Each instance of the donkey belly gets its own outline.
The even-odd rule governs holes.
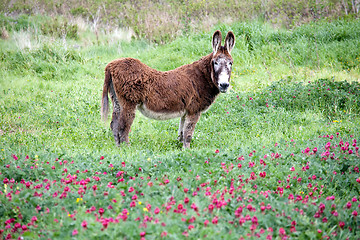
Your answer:
[[[137,108],[143,115],[149,118],[157,120],[166,120],[180,117],[184,116],[185,112],[185,109],[184,111],[174,112],[159,112],[153,111],[149,109],[144,105],[146,104],[139,104]]]

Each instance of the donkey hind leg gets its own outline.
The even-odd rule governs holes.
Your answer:
[[[182,142],[183,142],[184,136],[184,128],[185,116],[187,115],[185,115],[181,117],[179,125],[178,138],[179,141]]]
[[[120,145],[119,130],[120,124],[120,120],[119,122],[120,116],[121,106],[115,93],[112,82],[111,81],[109,92],[110,98],[111,96],[112,104],[113,108],[112,119],[110,126],[111,130],[112,129],[116,145]]]
[[[186,115],[184,124],[183,133],[183,147],[186,148],[190,148],[190,144],[194,131],[196,124],[200,117],[200,113],[198,113],[196,114],[190,115]]]
[[[136,104],[126,102],[126,103],[122,105],[120,113],[118,120],[119,123],[118,130],[119,143],[120,143],[124,142],[129,143],[129,137],[128,137],[130,130],[132,124],[135,117],[136,108]]]

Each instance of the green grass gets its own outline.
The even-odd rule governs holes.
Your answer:
[[[221,94],[207,112],[203,113],[195,130],[190,150],[182,150],[181,144],[177,141],[178,120],[156,121],[145,118],[138,112],[130,133],[130,146],[116,147],[108,124],[100,121],[100,99],[104,79],[104,68],[109,61],[124,56],[137,58],[158,70],[168,70],[189,63],[211,52],[211,32],[182,37],[162,46],[139,40],[106,44],[106,40],[98,45],[79,37],[79,40],[53,38],[41,35],[25,35],[32,44],[30,48],[20,48],[15,40],[0,40],[0,180],[14,178],[16,185],[21,189],[20,179],[34,183],[45,179],[61,181],[67,174],[78,175],[78,180],[96,176],[95,172],[109,172],[108,175],[101,175],[102,180],[97,183],[101,190],[95,197],[90,190],[83,195],[84,203],[76,204],[78,185],[71,186],[72,190],[64,200],[48,197],[58,191],[61,195],[62,185],[52,185],[48,193],[44,190],[44,200],[32,196],[34,188],[21,190],[21,195],[12,195],[13,201],[8,201],[4,193],[9,187],[0,187],[0,222],[13,218],[26,224],[34,214],[39,220],[39,228],[24,233],[27,237],[71,238],[71,233],[76,227],[80,237],[86,237],[86,232],[80,231],[83,219],[89,221],[89,236],[139,238],[139,232],[147,231],[147,238],[154,239],[165,229],[171,238],[181,238],[186,228],[176,229],[181,219],[171,210],[169,215],[161,215],[160,220],[168,223],[167,228],[161,229],[160,224],[149,224],[147,229],[138,228],[139,224],[135,220],[139,215],[143,221],[142,205],[130,211],[129,220],[121,226],[110,225],[108,231],[100,231],[101,226],[84,211],[92,206],[105,208],[111,199],[118,199],[114,209],[106,217],[116,217],[124,208],[129,208],[130,198],[121,197],[119,191],[135,185],[141,200],[165,210],[159,203],[166,204],[174,197],[178,203],[186,196],[204,210],[211,201],[204,197],[205,187],[197,191],[203,194],[196,197],[182,191],[185,186],[191,189],[191,194],[201,183],[211,182],[212,192],[231,188],[231,179],[238,179],[240,174],[246,183],[243,188],[246,194],[236,189],[236,197],[251,198],[258,211],[263,202],[270,204],[277,210],[266,215],[258,214],[259,228],[274,228],[274,238],[280,235],[279,228],[286,228],[286,234],[299,239],[319,238],[336,231],[341,240],[359,233],[359,220],[350,216],[358,205],[354,203],[350,213],[342,208],[352,197],[359,197],[360,184],[356,182],[360,175],[353,169],[358,165],[359,153],[355,154],[354,139],[359,139],[360,123],[360,84],[359,83],[360,50],[359,21],[321,22],[305,25],[291,30],[274,30],[270,26],[254,22],[217,26],[213,29],[221,29],[224,35],[226,31],[233,30],[237,39],[233,54],[232,90],[227,94]],[[233,232],[244,236],[255,233],[249,230],[250,225],[235,229],[238,219],[233,219],[234,212],[240,205],[233,201],[225,208],[217,209],[215,214],[202,213],[198,216],[187,207],[190,215],[196,216],[195,229],[187,231],[190,238],[201,238],[205,233],[214,238]],[[290,193],[304,196],[310,192],[307,187],[312,175],[322,176],[315,181],[318,186],[324,185],[323,198],[313,199],[314,204],[304,206],[300,203],[285,204]],[[334,195],[337,209],[346,223],[344,231],[338,227],[339,221],[330,212],[331,204],[326,202],[326,216],[329,220],[327,224],[313,217],[324,197]],[[321,154],[327,151],[325,145],[330,142],[338,147],[330,150],[336,155],[337,161],[328,159],[326,162]],[[286,217],[270,220],[284,212],[299,224],[297,233],[289,233],[291,223]],[[221,220],[218,226],[203,228],[203,222],[216,216]],[[303,178],[302,184],[294,181],[288,191],[284,184],[291,173],[291,177]],[[254,183],[260,191],[271,191],[271,198],[252,194]],[[350,143],[353,154],[340,150],[340,139]],[[39,204],[44,209],[51,208],[52,215],[39,216],[39,211],[33,209]],[[117,171],[125,171],[126,181],[117,183]],[[70,212],[77,211],[77,220],[70,219],[61,207]],[[20,220],[14,206],[19,203],[24,219]],[[316,147],[318,153],[308,155],[303,153],[308,146],[311,150]],[[153,188],[146,187],[148,177],[155,183]],[[75,162],[60,167],[57,161]],[[107,189],[108,182],[114,182],[115,190]],[[300,216],[294,210],[297,207],[306,212]],[[265,171],[267,176],[262,182],[259,172]],[[301,171],[301,167],[310,164],[309,171]],[[259,180],[249,180],[254,171]],[[258,163],[263,158],[268,164],[266,167]],[[54,217],[61,221],[61,228],[54,222]],[[255,168],[248,167],[249,163],[256,162]],[[290,167],[295,166],[296,172],[289,172]],[[161,182],[168,177],[170,185]],[[226,173],[232,163],[235,168]],[[228,221],[236,221],[235,225],[228,225]],[[277,193],[283,187],[284,195]],[[103,191],[109,191],[109,195],[103,196]],[[131,176],[137,177],[134,181],[128,179]],[[102,166],[98,157],[103,156]],[[80,173],[87,168],[89,173]],[[14,154],[21,160],[14,160]],[[283,157],[275,157],[276,152]],[[340,174],[333,176],[334,170]],[[245,160],[238,159],[242,154]],[[243,168],[237,169],[240,162]],[[16,30],[9,34],[15,36]],[[28,154],[29,160],[23,161]],[[272,159],[265,160],[264,155]]]

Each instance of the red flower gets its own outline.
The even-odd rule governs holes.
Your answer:
[[[87,224],[88,224],[86,220],[84,220],[81,224],[81,225],[83,228],[87,228]]]
[[[101,155],[100,160],[103,160],[104,158],[104,156],[102,156]]]
[[[212,223],[216,225],[217,223],[218,225],[218,218],[216,216],[212,219]]]
[[[285,235],[286,233],[284,229],[282,228],[280,228],[279,231],[279,235]]]
[[[99,208],[99,210],[98,211],[101,216],[103,215],[104,211],[104,209],[103,208]]]
[[[209,221],[209,220],[206,219],[204,222],[204,226],[206,227],[208,225]]]
[[[147,232],[141,232],[140,235],[141,237],[145,237],[146,233]]]
[[[159,214],[160,213],[160,209],[158,207],[156,208],[155,208],[154,212],[155,214]]]
[[[341,221],[339,223],[339,227],[342,228],[344,228],[345,224],[345,222]]]

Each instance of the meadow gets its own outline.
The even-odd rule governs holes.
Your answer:
[[[0,237],[7,239],[116,239],[177,239],[181,238],[198,239],[207,237],[211,239],[358,239],[360,232],[360,176],[359,168],[360,98],[360,23],[357,19],[322,20],[289,29],[275,28],[263,22],[252,21],[218,24],[207,31],[185,34],[165,44],[159,44],[138,38],[128,41],[107,33],[96,34],[88,30],[76,31],[69,25],[56,23],[45,17],[23,15],[16,19],[1,16],[0,22],[7,28],[9,36],[0,40],[0,215]],[[211,35],[218,28],[224,33],[231,30],[236,34],[236,44],[232,53],[234,60],[230,92],[219,96],[209,110],[202,115],[196,127],[190,149],[184,150],[177,140],[178,119],[166,121],[150,120],[137,113],[130,135],[130,146],[116,147],[108,124],[100,121],[100,104],[105,66],[109,61],[121,57],[137,58],[152,67],[164,71],[192,62],[211,52]],[[53,26],[67,33],[58,35]]]

